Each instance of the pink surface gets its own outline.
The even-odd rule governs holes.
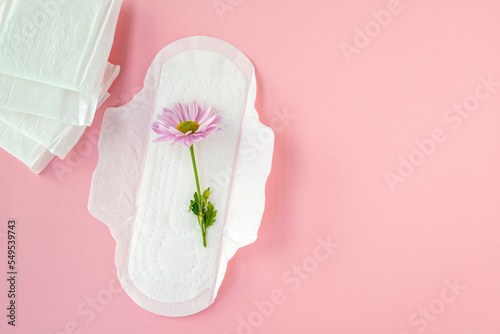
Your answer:
[[[112,95],[78,145],[64,161],[54,160],[41,175],[32,174],[26,167],[1,150],[0,249],[2,277],[6,277],[7,220],[17,219],[18,294],[16,329],[7,326],[7,280],[0,280],[0,332],[5,333],[275,333],[409,334],[416,333],[500,333],[500,223],[500,112],[500,80],[499,1],[492,1],[371,1],[264,1],[222,0],[150,1],[129,0],[124,3],[110,60],[123,68],[111,91]],[[255,63],[258,85],[257,105],[262,121],[276,131],[276,145],[272,171],[267,188],[267,206],[257,242],[240,250],[231,262],[215,303],[203,312],[186,318],[165,318],[142,310],[116,285],[114,259],[115,244],[106,226],[89,215],[87,205],[91,176],[98,160],[96,144],[105,107],[126,104],[141,87],[147,68],[159,50],[179,38],[200,34],[221,38],[238,47]],[[214,3],[227,10],[218,14]],[[358,32],[366,27],[368,35]]]

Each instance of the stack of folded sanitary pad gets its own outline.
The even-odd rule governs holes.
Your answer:
[[[0,146],[28,166],[33,172],[38,173],[44,169],[54,156],[64,157],[77,143],[87,126],[91,125],[96,109],[109,97],[108,90],[119,72],[119,67],[108,63],[109,57],[122,0],[0,0]]]

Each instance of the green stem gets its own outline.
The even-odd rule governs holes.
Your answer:
[[[203,225],[200,221],[200,218],[198,218],[198,221],[201,229],[203,241],[203,245],[206,249],[206,231],[204,229]]]
[[[198,175],[197,169],[194,152],[194,145],[190,145],[190,150],[192,161],[194,172],[196,183],[198,194],[198,198],[200,201],[201,197],[200,196],[201,194]]]
[[[197,189],[197,193],[199,212],[202,212],[201,191],[200,189],[198,173],[195,159],[194,150],[194,144],[190,146],[190,151],[193,167],[196,183]],[[200,226],[202,234],[204,247],[206,248],[206,229],[204,225],[203,218],[198,216],[198,222]]]

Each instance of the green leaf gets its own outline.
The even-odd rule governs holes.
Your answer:
[[[215,223],[216,219],[217,210],[214,210],[214,207],[211,202],[208,202],[207,208],[203,215],[206,228],[207,227],[211,226]]]
[[[198,202],[192,201],[191,202],[189,212],[191,212],[192,211],[197,217],[199,214],[199,206]]]
[[[197,216],[199,216],[200,212],[200,210],[198,200],[198,196],[196,192],[194,194],[194,200],[192,200],[191,199],[188,213],[189,212],[193,211],[193,213]]]

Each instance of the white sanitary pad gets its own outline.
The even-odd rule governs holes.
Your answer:
[[[22,134],[4,122],[0,120],[0,141],[2,144],[2,148],[28,166],[30,170],[38,174],[47,166],[54,157],[54,156],[49,150],[28,137]]]
[[[233,46],[218,39],[206,37],[190,37],[172,43],[159,52],[147,73],[144,88],[129,104],[105,111],[99,145],[99,161],[93,176],[89,202],[89,212],[108,226],[117,243],[116,258],[119,279],[125,290],[138,305],[157,314],[169,316],[185,316],[201,311],[213,303],[223,279],[228,262],[239,248],[255,241],[264,209],[265,199],[265,184],[271,168],[274,138],[272,130],[260,123],[254,106],[256,95],[256,83],[253,65],[246,56]],[[198,224],[192,213],[188,213],[188,206],[196,187],[188,148],[181,144],[151,143],[157,136],[151,129],[151,124],[164,107],[172,107],[174,102],[186,103],[194,100],[210,105],[223,117],[221,124],[222,130],[194,145],[202,189],[210,187],[212,192],[210,200],[218,211],[216,223],[207,230],[207,248],[203,247]]]
[[[6,123],[12,127],[48,149],[52,153],[63,159],[76,144],[86,128],[86,126],[76,126],[51,119],[1,108],[0,109],[0,120]],[[108,63],[101,90],[101,94],[99,98],[100,102],[104,102],[106,96],[105,95],[119,73],[120,67]],[[0,146],[3,146],[1,141]]]
[[[0,110],[0,147],[28,166],[31,171],[38,174],[46,167],[55,156],[47,147],[18,129],[30,130],[36,137],[42,141],[47,141],[51,138],[55,139],[53,149],[58,152],[63,152],[65,156],[78,141],[86,128],[85,126],[72,126],[64,123],[56,124],[58,121],[49,120],[34,116],[22,118],[26,123],[21,122],[17,123],[21,118],[10,114],[18,112],[7,112]],[[118,67],[110,64],[113,72],[108,74],[107,81],[103,88],[109,88],[115,77],[114,75],[119,69]],[[108,99],[110,95],[107,91],[103,89],[99,97],[97,109]],[[59,129],[68,131],[59,135],[56,133]],[[7,123],[12,120],[12,124],[16,124],[17,128]],[[47,131],[43,130],[43,126],[47,126]]]
[[[97,104],[97,98],[99,94],[99,84],[104,74],[114,35],[117,20],[122,0],[46,0],[30,1],[8,0],[0,3],[0,107],[7,109],[29,113],[78,125],[91,125]],[[71,113],[63,112],[72,109]]]

